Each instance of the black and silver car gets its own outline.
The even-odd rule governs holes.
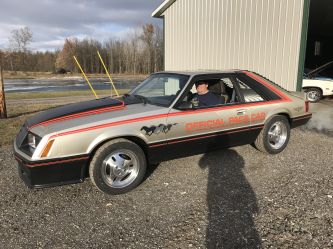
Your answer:
[[[34,187],[42,187],[81,182],[88,176],[98,189],[110,194],[120,194],[135,188],[143,179],[148,165],[176,158],[197,154],[228,147],[248,144],[252,144],[260,151],[274,155],[284,150],[290,137],[290,129],[306,123],[311,117],[307,103],[299,94],[286,91],[268,80],[252,72],[236,70],[238,71],[198,72],[166,72],[154,73],[129,93],[117,99],[105,98],[59,107],[42,112],[27,120],[16,137],[14,144],[15,156],[18,162],[20,175],[27,185]],[[205,81],[210,92],[222,99],[221,103],[211,106],[194,106],[192,100],[196,92],[195,83]]]

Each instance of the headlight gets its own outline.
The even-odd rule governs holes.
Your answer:
[[[37,145],[38,145],[37,138],[34,134],[30,133],[28,133],[28,143],[29,147],[30,147],[34,149],[36,149]]]
[[[22,151],[29,155],[31,157],[34,152],[39,143],[40,143],[41,139],[40,137],[30,132],[29,132],[25,139],[25,140],[21,147]]]

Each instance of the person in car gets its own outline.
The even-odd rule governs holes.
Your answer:
[[[209,91],[208,87],[208,83],[204,81],[200,81],[195,83],[197,93],[194,94],[191,101],[194,107],[206,107],[219,105],[223,103],[224,103],[223,96],[219,96]]]

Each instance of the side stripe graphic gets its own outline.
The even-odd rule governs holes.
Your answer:
[[[215,137],[231,134],[245,131],[261,129],[265,126],[261,125],[259,126],[258,126],[247,128],[243,128],[235,130],[227,131],[222,133],[220,132],[208,135],[204,135],[195,137],[187,138],[176,139],[172,141],[167,141],[164,143],[156,144],[148,146],[151,148],[163,146],[167,145],[174,144],[191,141],[198,140],[206,138]]]
[[[155,115],[144,117],[136,118],[125,120],[107,123],[79,129],[61,133],[51,136],[50,139],[54,139],[54,138],[83,132],[115,126],[121,125],[129,123],[146,121],[155,119],[168,117],[185,115],[198,114],[208,112],[214,112],[224,110],[232,109],[236,109],[244,107],[248,107],[266,105],[276,104],[280,103],[291,102],[291,99],[279,90],[275,88],[275,87],[264,81],[252,73],[247,71],[242,71],[247,75],[270,89],[276,93],[277,95],[281,97],[281,100],[275,100],[259,102],[238,104],[232,105],[220,106],[212,108],[183,111],[165,114]]]
[[[76,158],[64,160],[49,162],[45,163],[33,164],[26,164],[26,166],[30,168],[44,166],[56,165],[58,164],[67,163],[71,162],[78,161],[88,160],[90,158],[88,157],[83,157],[79,158]]]
[[[104,112],[108,112],[116,110],[121,110],[125,108],[125,105],[123,101],[122,104],[118,106],[109,107],[88,111],[77,113],[48,120],[34,125],[29,128],[29,130],[38,126],[47,126],[51,124],[67,120],[70,120],[83,117],[86,116],[104,113]]]
[[[282,92],[276,88],[259,77],[253,73],[248,71],[241,71],[244,73],[248,76],[260,83],[262,84],[274,92],[284,100],[288,102],[291,102],[291,99],[286,95]]]

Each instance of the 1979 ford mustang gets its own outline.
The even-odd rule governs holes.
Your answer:
[[[117,99],[107,98],[67,105],[42,112],[27,120],[14,141],[14,151],[19,167],[19,173],[29,187],[42,187],[81,182],[89,176],[98,189],[110,194],[124,193],[136,187],[143,179],[148,165],[171,159],[202,153],[222,148],[247,144],[252,144],[260,151],[271,154],[279,153],[286,147],[290,136],[290,129],[304,124],[311,118],[306,101],[296,93],[290,93],[264,78],[252,72],[238,71],[204,72],[162,72],[153,74],[129,93]],[[213,105],[199,105],[195,99],[198,83],[203,81],[218,102]]]

